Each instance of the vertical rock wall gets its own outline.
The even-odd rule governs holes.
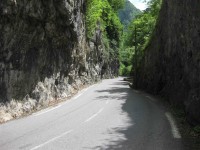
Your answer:
[[[55,97],[55,93],[59,96],[65,96],[69,93],[71,88],[77,85],[81,85],[99,80],[102,75],[102,67],[104,63],[102,56],[103,47],[102,42],[98,40],[90,43],[86,40],[84,15],[85,11],[85,0],[5,0],[1,0],[0,5],[0,102],[5,102],[14,99],[21,100],[28,94],[33,98],[39,101],[41,100],[52,99]],[[96,35],[100,39],[100,35]]]
[[[140,70],[138,82],[139,87],[148,91],[155,94],[160,94],[166,97],[173,103],[180,106],[184,107],[188,115],[188,119],[194,124],[200,123],[200,55],[200,0],[175,0],[163,0],[163,3],[159,19],[152,39],[146,50],[145,58]]]

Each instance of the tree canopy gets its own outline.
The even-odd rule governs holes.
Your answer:
[[[130,66],[133,66],[131,65],[135,64],[135,46],[137,46],[138,55],[137,56],[138,64],[140,64],[142,60],[144,53],[144,51],[150,40],[154,30],[158,17],[162,1],[160,0],[150,0],[148,3],[148,8],[140,14],[134,19],[132,21],[129,25],[127,31],[124,35],[124,44],[123,48],[120,53],[121,57],[120,58],[122,59],[121,62],[122,65],[121,70],[126,67],[130,68],[127,70],[131,71]],[[130,60],[129,60],[125,63],[123,62],[125,62],[123,58],[124,53],[132,53],[132,57],[128,59],[132,59],[132,61],[130,64]],[[131,51],[130,52],[130,47],[133,50]],[[121,71],[122,73],[123,76],[123,71]],[[130,74],[130,73],[131,72],[127,73]],[[136,29],[136,34],[135,32]],[[135,38],[136,35],[136,40]]]
[[[119,11],[118,10],[123,8],[125,3],[125,0],[108,0],[109,3],[115,12]]]
[[[115,39],[118,43],[120,39],[120,35],[122,31],[123,27],[116,12],[119,8],[123,7],[123,4],[124,0],[106,0],[102,1],[96,0],[88,0],[87,3],[86,22],[87,31],[87,35],[89,38],[93,36],[95,30],[97,25],[97,22],[100,22],[101,26],[101,29],[108,38],[112,40]]]

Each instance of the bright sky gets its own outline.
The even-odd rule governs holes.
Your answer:
[[[145,0],[128,0],[135,5],[135,7],[141,10],[145,10],[146,8],[147,7],[145,2],[143,1]],[[149,0],[147,0],[147,1],[148,1]]]

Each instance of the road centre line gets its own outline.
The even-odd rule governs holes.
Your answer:
[[[181,138],[181,134],[180,134],[175,122],[172,116],[169,112],[166,112],[165,115],[167,118],[170,124],[173,137],[177,139],[180,139]]]
[[[60,135],[53,138],[45,142],[44,143],[34,147],[31,149],[29,150],[35,150],[44,146],[50,143],[55,141],[60,138],[74,131],[72,130],[68,130],[70,131],[65,132]]]

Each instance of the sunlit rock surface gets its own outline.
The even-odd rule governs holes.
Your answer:
[[[36,100],[36,105],[46,101],[48,102],[54,99],[70,96],[72,93],[83,85],[90,84],[99,80],[105,77],[109,78],[117,74],[117,70],[118,64],[114,62],[104,61],[102,53],[105,46],[102,44],[100,31],[98,27],[93,40],[88,41],[86,37],[85,18],[85,9],[86,5],[84,0],[44,0],[1,0],[0,5],[0,102],[9,102],[11,99],[29,101],[30,99]]]

